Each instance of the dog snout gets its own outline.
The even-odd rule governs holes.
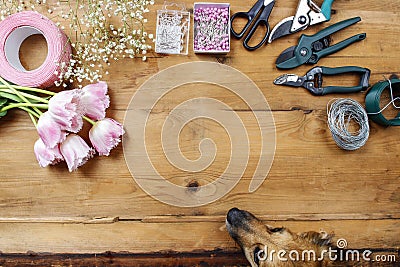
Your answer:
[[[227,214],[227,221],[230,225],[234,225],[236,221],[237,221],[241,211],[237,208],[233,208],[229,210]]]
[[[228,211],[226,219],[229,224],[234,227],[240,227],[244,224],[252,217],[248,212],[241,210],[237,208],[233,208]]]

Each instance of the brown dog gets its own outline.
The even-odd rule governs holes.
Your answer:
[[[226,220],[226,226],[231,237],[239,244],[252,267],[263,266],[283,267],[286,266],[326,266],[329,261],[324,253],[331,244],[331,240],[332,236],[325,233],[307,232],[299,234],[295,234],[285,228],[275,228],[271,226],[263,224],[262,222],[249,212],[233,208],[228,212]]]

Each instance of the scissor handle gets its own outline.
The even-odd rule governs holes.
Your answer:
[[[252,51],[253,51],[259,48],[266,43],[270,30],[270,29],[269,25],[267,21],[263,19],[258,19],[254,24],[249,33],[246,37],[243,42],[243,45],[247,50]],[[266,28],[266,32],[264,38],[258,44],[254,46],[250,46],[249,43],[253,35],[256,31],[257,29],[260,25],[264,25]]]
[[[267,42],[270,31],[270,27],[268,21],[269,17],[271,13],[275,2],[271,1],[263,10],[253,25],[249,33],[245,39],[243,43],[244,46],[247,50],[251,51],[255,50],[259,48]],[[261,41],[260,43],[255,46],[249,46],[249,42],[257,29],[260,25],[264,25],[266,28],[265,36],[264,37]]]
[[[237,12],[239,13],[235,13],[231,18],[231,32],[234,37],[238,39],[241,39],[250,26],[254,17],[250,16],[249,12]],[[240,32],[238,33],[234,30],[233,23],[234,20],[239,17],[247,19],[247,23],[246,24]]]
[[[264,0],[258,0],[251,9],[247,12],[239,12],[234,14],[231,18],[231,31],[233,36],[238,39],[242,38],[252,23],[253,20],[264,5]],[[238,33],[234,30],[233,25],[233,21],[239,17],[244,18],[248,20],[248,21],[242,30]]]

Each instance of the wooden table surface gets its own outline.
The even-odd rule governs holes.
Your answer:
[[[224,226],[225,216],[228,210],[233,207],[249,210],[270,224],[287,227],[294,231],[321,230],[335,233],[337,238],[345,238],[351,248],[367,248],[392,251],[397,255],[400,242],[400,169],[397,165],[400,155],[400,129],[395,127],[383,127],[371,122],[370,138],[364,148],[351,152],[340,150],[333,141],[328,128],[326,112],[328,101],[341,95],[316,97],[301,89],[273,86],[273,79],[286,71],[276,70],[274,62],[282,50],[297,43],[300,32],[274,42],[253,52],[245,51],[241,42],[233,39],[230,54],[220,56],[194,54],[191,47],[187,56],[168,56],[149,53],[145,62],[140,59],[126,59],[112,64],[104,80],[108,83],[111,105],[108,115],[122,122],[131,99],[140,86],[155,74],[177,64],[198,61],[205,61],[228,65],[247,75],[260,89],[269,103],[274,118],[276,130],[276,149],[273,164],[267,178],[256,192],[249,193],[248,187],[261,153],[256,149],[251,150],[249,163],[240,181],[234,189],[222,198],[208,205],[190,208],[177,207],[162,203],[151,197],[138,186],[127,167],[122,146],[118,146],[109,157],[97,157],[71,174],[64,164],[46,168],[39,168],[33,152],[33,145],[38,136],[28,116],[21,111],[14,111],[2,119],[0,135],[1,140],[0,159],[0,247],[3,263],[7,263],[7,255],[34,255],[38,253],[86,255],[90,263],[91,255],[108,252],[156,258],[168,250],[173,255],[195,255],[208,258],[209,264],[223,264],[217,257],[224,254],[232,262],[245,263],[239,248],[230,238]],[[335,43],[356,33],[367,32],[367,39],[319,61],[319,65],[334,67],[348,65],[355,65],[369,68],[372,72],[370,83],[373,84],[393,74],[400,74],[399,38],[400,34],[400,1],[384,0],[376,2],[367,0],[350,1],[338,0],[333,3],[334,11],[330,22],[309,28],[305,33],[310,34],[336,22],[355,16],[362,16],[361,22],[333,36]],[[167,179],[184,186],[193,181],[203,184],[217,178],[226,167],[226,161],[230,154],[229,139],[220,125],[207,120],[197,120],[187,124],[179,139],[183,153],[192,160],[199,158],[198,143],[205,138],[213,138],[218,146],[217,156],[211,167],[196,173],[185,172],[170,165],[162,152],[160,132],[164,119],[173,108],[191,97],[213,97],[228,105],[246,121],[250,132],[254,132],[253,112],[234,95],[221,88],[210,88],[187,85],[192,91],[186,93],[178,88],[164,98],[151,114],[146,132],[153,148],[151,155],[156,162],[155,166]],[[298,1],[277,1],[269,21],[272,27],[281,19],[294,14]],[[148,15],[147,32],[155,34],[156,11],[162,7],[162,1],[157,1]],[[231,0],[231,13],[248,10],[254,1]],[[356,78],[351,75],[327,81],[338,84],[356,83]],[[365,92],[345,95],[364,104]],[[302,75],[312,67],[308,65],[288,71]],[[179,257],[171,256],[176,259],[165,260],[163,264],[175,266]],[[260,138],[251,137],[251,145],[259,146]],[[183,1],[190,11],[193,7],[192,1]],[[40,57],[40,52],[31,54],[33,58]]]

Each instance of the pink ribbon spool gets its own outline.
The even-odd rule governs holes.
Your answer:
[[[50,20],[37,12],[31,11],[24,11],[12,15],[0,22],[0,76],[5,79],[15,84],[23,86],[44,88],[52,86],[55,82],[59,80],[58,75],[62,70],[61,65],[68,66],[72,54],[70,44],[66,35]],[[47,43],[48,50],[46,59],[40,67],[36,69],[27,71],[22,65],[19,56],[19,51],[23,41],[35,34],[39,34],[43,35]]]

